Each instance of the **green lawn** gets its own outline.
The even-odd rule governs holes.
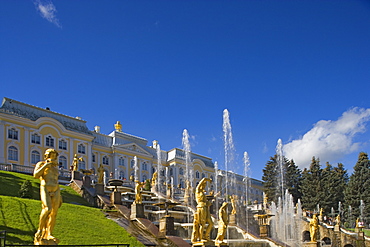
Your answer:
[[[90,206],[77,193],[67,186],[61,186],[62,190],[63,203],[58,212],[57,220],[53,235],[61,240],[60,244],[66,244],[71,245],[76,244],[110,244],[127,243],[133,246],[144,246],[117,224],[111,220],[107,219],[101,210]],[[7,244],[32,244],[34,235],[38,227],[38,219],[41,209],[41,203],[39,199],[39,180],[33,178],[32,176],[10,172],[0,171],[0,230],[7,230]],[[30,180],[33,186],[34,192],[33,199],[28,199],[18,198],[18,192],[22,184],[26,179]]]

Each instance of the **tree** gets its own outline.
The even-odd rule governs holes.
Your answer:
[[[19,196],[22,198],[32,198],[33,196],[33,190],[32,185],[30,181],[31,180],[25,180],[21,186],[20,190],[19,191]]]
[[[270,157],[270,159],[263,170],[263,174],[262,178],[263,182],[265,195],[267,196],[269,202],[273,201],[276,203],[278,202],[278,198],[282,196],[282,190],[285,194],[285,190],[287,189],[289,193],[291,193],[296,203],[301,196],[300,191],[301,175],[301,171],[295,164],[293,160],[289,161],[287,158],[283,157],[283,176],[280,175],[279,167],[278,166],[277,155],[273,156],[275,157]],[[281,184],[277,181],[283,177],[283,188],[281,188]]]
[[[352,211],[350,216],[347,211],[346,219],[353,218],[359,218],[363,216],[361,220],[368,222],[370,221],[370,162],[367,153],[360,152],[358,157],[358,161],[354,167],[354,170],[352,174],[349,179],[348,185],[345,191],[345,203],[347,210],[349,206],[351,206]],[[361,200],[365,206],[365,207],[362,211],[363,215],[361,213],[360,207],[361,205]]]
[[[313,156],[309,169],[305,169],[302,173],[302,180],[300,192],[302,193],[302,207],[308,210],[314,211],[317,207],[324,199],[325,192],[322,183],[322,169],[319,163],[319,159],[314,158]]]

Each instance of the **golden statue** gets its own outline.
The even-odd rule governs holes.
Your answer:
[[[146,182],[142,182],[136,181],[135,192],[135,199],[134,203],[137,204],[142,204],[142,195],[141,188],[144,187],[145,183]]]
[[[152,176],[151,182],[151,186],[155,188],[157,181],[158,175],[157,171],[155,171]]]
[[[318,219],[316,215],[317,214],[314,214],[312,219],[310,221],[309,226],[310,230],[311,242],[316,242],[317,238],[319,224],[318,226]]]
[[[189,198],[190,198],[190,194],[191,188],[189,179],[188,181],[187,179],[185,183],[186,183],[184,194],[184,200],[185,204],[189,204],[190,203]]]
[[[80,157],[78,159],[77,154],[75,154],[74,157],[73,161],[72,166],[73,171],[78,171],[78,163],[79,161],[83,161],[83,159],[84,158]]]
[[[201,242],[210,240],[210,234],[213,224],[209,210],[210,203],[207,199],[205,193],[205,189],[207,181],[212,182],[212,180],[208,178],[203,178],[199,183],[196,188],[195,192],[195,196],[197,204],[197,211],[194,217],[192,237],[191,240],[193,243],[198,241],[198,238]],[[208,226],[206,227],[207,222]]]
[[[117,121],[115,125],[114,126],[116,131],[121,132],[122,132],[122,124],[121,126],[120,121]]]
[[[102,167],[102,163],[97,170],[98,174],[98,179],[97,183],[100,184],[104,184],[104,173],[105,171],[103,165]]]
[[[223,242],[224,238],[229,219],[228,218],[227,209],[228,203],[226,202],[224,202],[219,210],[219,216],[218,227],[218,231],[216,239],[215,238],[216,244],[224,243]]]
[[[232,211],[231,214],[235,214],[237,213],[236,208],[236,203],[237,195],[232,195],[230,198],[232,207]]]
[[[336,216],[336,225],[340,226],[341,220],[341,218],[339,214]]]
[[[39,220],[39,226],[34,238],[34,245],[56,245],[60,241],[51,235],[54,228],[56,220],[57,212],[62,203],[62,199],[60,194],[60,190],[58,180],[59,173],[57,160],[58,154],[54,149],[46,149],[44,156],[45,161],[41,161],[36,164],[33,176],[40,179],[40,195],[42,204],[42,208]]]

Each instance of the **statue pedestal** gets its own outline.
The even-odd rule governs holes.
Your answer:
[[[340,232],[340,226],[339,225],[335,225],[334,227],[334,231],[339,232]]]
[[[130,219],[132,220],[136,218],[145,218],[144,209],[144,205],[142,204],[137,204],[134,202],[131,206],[131,212]]]
[[[159,237],[165,238],[166,235],[173,236],[175,236],[174,221],[174,217],[168,216],[164,216],[164,217],[160,219],[159,230]]]
[[[121,193],[117,191],[113,191],[111,195],[111,203],[116,204],[122,204],[122,198]]]
[[[270,227],[269,229],[269,225],[261,225],[259,226],[260,232],[260,236],[261,238],[265,238],[269,237],[270,232],[269,231]]]
[[[214,247],[215,246],[215,242],[213,241],[197,241],[199,242],[194,242],[193,245],[194,246],[211,247]]]
[[[236,214],[231,214],[229,217],[229,225],[232,226],[236,226],[236,222],[237,224],[236,219]]]
[[[305,247],[320,247],[320,243],[318,242],[304,242],[303,245]]]
[[[96,194],[100,195],[104,195],[104,185],[102,184],[95,184],[95,188]]]
[[[81,173],[78,171],[72,171],[71,177],[72,181],[75,180],[81,180],[82,178],[81,177]]]
[[[86,188],[90,188],[91,186],[91,180],[90,176],[86,175],[84,175],[82,181],[83,179],[83,186]]]

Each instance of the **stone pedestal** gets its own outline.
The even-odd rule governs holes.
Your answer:
[[[133,203],[131,206],[131,212],[130,219],[132,220],[136,218],[145,218],[144,210],[144,206],[143,204],[139,204]]]
[[[340,232],[340,226],[339,225],[335,225],[334,227],[334,231],[339,232]]]
[[[231,214],[229,217],[229,225],[232,226],[236,226],[236,222],[237,224],[236,219],[236,214]]]
[[[96,194],[100,195],[104,195],[104,185],[102,184],[95,184],[95,188]]]
[[[201,241],[193,243],[193,246],[197,246],[208,247],[213,247],[215,246],[215,242],[211,240],[212,241]]]
[[[175,235],[174,222],[174,217],[168,216],[164,216],[164,217],[160,219],[159,230],[159,237],[163,237],[163,239],[166,235],[170,236],[174,236]]]
[[[320,243],[318,242],[304,242],[303,245],[303,247],[320,247]]]
[[[113,191],[111,195],[111,203],[114,204],[122,204],[122,198],[121,193],[117,191]]]
[[[84,175],[82,181],[83,179],[83,186],[86,188],[90,188],[91,186],[91,180],[90,176]]]
[[[269,227],[271,226],[267,225],[261,225],[259,226],[260,232],[260,237],[262,238],[266,238],[270,236],[270,229]]]
[[[74,180],[81,180],[82,179],[81,174],[79,171],[72,171],[71,176],[72,176],[71,179]]]

